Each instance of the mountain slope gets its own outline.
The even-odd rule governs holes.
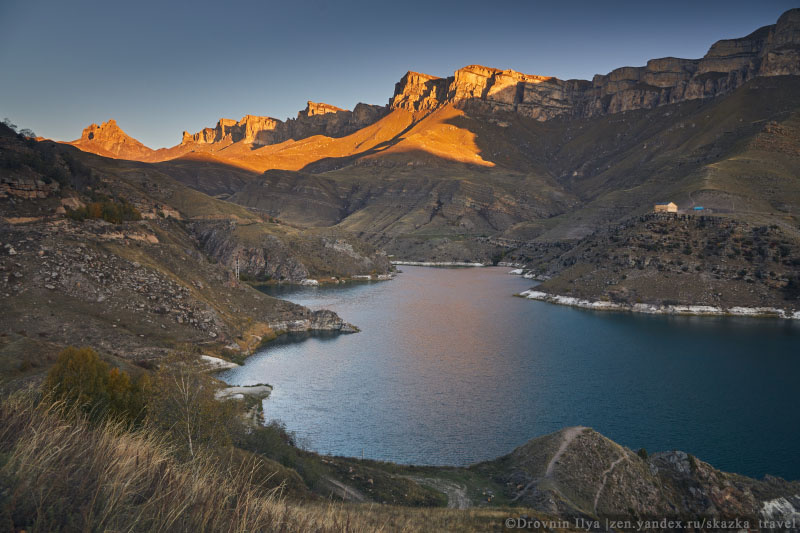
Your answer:
[[[242,279],[299,281],[308,277],[325,278],[388,273],[388,259],[373,248],[337,230],[300,230],[182,185],[153,165],[101,157],[48,141],[26,140],[0,125],[0,269],[4,312],[0,318],[3,346],[25,346],[24,353],[33,359],[52,357],[64,345],[92,345],[104,353],[138,362],[157,359],[174,350],[200,351],[238,357],[251,353],[261,341],[285,330],[352,330],[332,312],[312,310],[272,298],[236,279],[237,265]],[[19,366],[22,378],[41,366]],[[7,354],[0,347],[0,365],[5,366]]]

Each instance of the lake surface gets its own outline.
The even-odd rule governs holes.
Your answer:
[[[532,283],[509,273],[509,268],[443,269],[405,266],[396,280],[322,288],[272,288],[272,294],[315,309],[328,308],[363,330],[356,334],[305,338],[282,337],[238,368],[220,375],[229,384],[270,383],[275,389],[264,405],[267,420],[282,420],[307,448],[326,453],[378,459],[417,464],[462,465],[503,455],[532,438],[572,425],[585,425],[634,450],[644,446],[649,452],[677,449],[687,451],[721,469],[759,477],[767,473],[800,480],[800,423],[798,389],[800,382],[800,325],[796,321],[746,318],[670,317],[588,311],[513,297]]]

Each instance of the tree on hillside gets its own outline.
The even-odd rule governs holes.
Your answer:
[[[216,401],[215,395],[218,385],[212,378],[196,369],[196,360],[174,356],[172,360],[162,365],[155,377],[155,383],[149,398],[147,410],[149,423],[168,433],[180,452],[193,459],[202,448],[215,448],[229,445],[231,432],[235,430],[234,424],[236,417],[232,403]]]

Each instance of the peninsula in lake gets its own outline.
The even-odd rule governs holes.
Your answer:
[[[800,522],[800,482],[767,475],[760,479],[721,471],[689,452],[627,448],[582,425],[565,427],[477,464],[419,465],[320,454],[301,440],[295,430],[268,416],[272,380],[229,388],[218,371],[243,368],[249,357],[287,339],[314,337],[337,343],[340,335],[359,335],[360,323],[326,308],[309,308],[279,294],[287,287],[317,290],[366,282],[396,283],[404,264],[503,266],[531,282],[515,292],[533,300],[613,312],[760,317],[787,325],[768,329],[782,339],[768,346],[798,346],[800,313],[800,9],[791,9],[749,35],[716,41],[701,58],[661,57],[580,80],[470,64],[453,72],[398,72],[383,101],[343,107],[311,101],[291,119],[252,114],[219,120],[198,131],[174,130],[175,146],[152,149],[126,133],[123,119],[91,124],[74,140],[37,137],[13,105],[0,129],[0,525],[11,531],[373,531],[586,530],[657,530],[660,519],[748,521],[741,529],[790,529]],[[502,320],[457,308],[436,309],[478,332],[484,321]],[[219,79],[220,91],[239,91],[245,80]],[[142,68],[145,73],[164,68],[153,54]],[[769,394],[770,383],[754,383],[751,394]],[[395,343],[425,341],[411,331]],[[627,526],[608,527],[610,519],[631,520]],[[609,391],[631,385],[609,382]],[[222,31],[214,39],[235,38]]]

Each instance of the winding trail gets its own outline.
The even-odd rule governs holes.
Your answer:
[[[573,427],[567,428],[564,432],[563,438],[559,448],[548,464],[544,477],[548,478],[551,477],[556,464],[573,440],[582,432],[587,428],[580,426]]]
[[[466,509],[470,507],[472,503],[466,492],[466,487],[457,483],[437,478],[428,478],[407,476],[412,480],[420,484],[425,485],[445,494],[448,499],[448,508],[459,509]]]
[[[551,478],[555,467],[561,457],[575,438],[583,432],[587,428],[583,426],[577,426],[565,429],[563,433],[562,440],[558,449],[549,462],[547,466],[543,477],[531,480],[523,489],[519,491],[512,501],[516,501],[529,490],[543,479]]]
[[[369,500],[359,491],[335,479],[327,476],[323,478],[331,485],[332,491],[336,495],[346,501],[355,502],[365,502]]]
[[[602,480],[600,485],[596,493],[594,500],[593,508],[595,515],[597,512],[597,508],[600,496],[606,485],[609,474],[623,461],[627,458],[624,454],[619,457],[603,472],[602,476]]]

